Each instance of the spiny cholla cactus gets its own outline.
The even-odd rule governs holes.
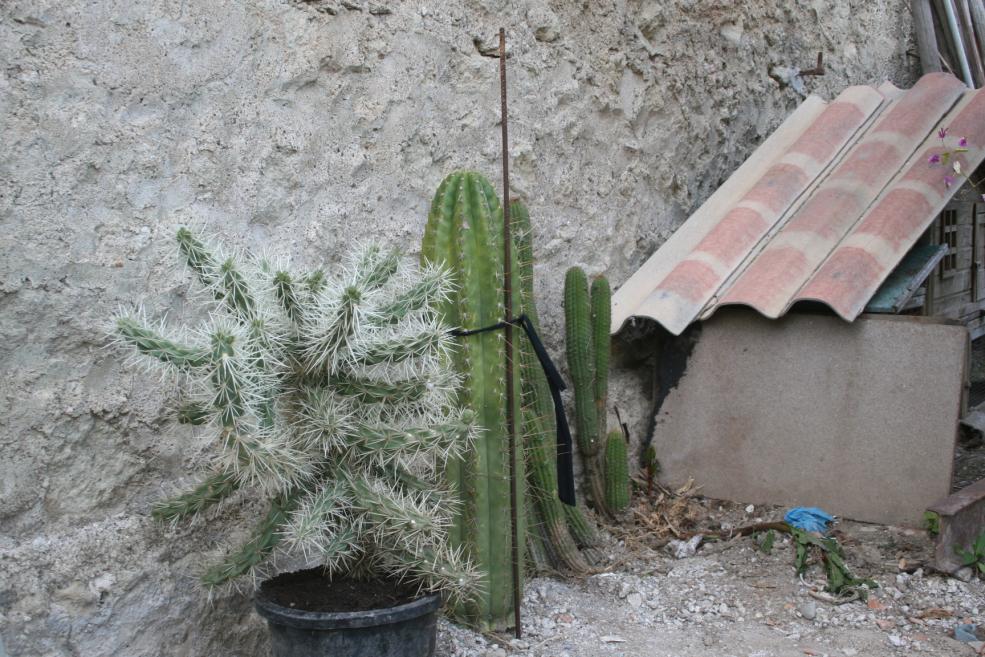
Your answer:
[[[176,338],[165,335],[165,327],[150,328],[140,312],[119,314],[115,327],[116,340],[138,351],[138,361],[154,363],[175,376],[187,398],[178,411],[179,422],[214,427],[218,452],[200,484],[191,491],[155,505],[153,516],[172,523],[199,513],[241,489],[252,488],[270,498],[270,509],[248,542],[202,577],[211,586],[251,572],[277,548],[323,563],[332,573],[366,572],[412,579],[428,590],[468,596],[478,578],[469,560],[446,543],[455,497],[438,483],[446,461],[463,456],[474,436],[474,414],[456,405],[459,378],[449,366],[453,339],[433,309],[450,295],[448,272],[436,267],[418,269],[392,252],[373,246],[360,250],[334,279],[320,270],[298,277],[262,258],[217,257],[184,228],[177,233],[181,256],[209,291],[214,311],[206,327]]]

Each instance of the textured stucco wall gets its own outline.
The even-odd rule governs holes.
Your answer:
[[[355,240],[379,239],[417,248],[431,192],[450,169],[472,166],[497,179],[499,148],[496,60],[479,56],[475,41],[491,45],[498,25],[510,28],[513,192],[527,197],[538,233],[538,292],[548,344],[560,354],[560,283],[572,263],[622,282],[798,102],[796,96],[766,77],[771,64],[807,65],[824,50],[830,73],[807,84],[826,97],[849,83],[912,82],[915,63],[905,54],[911,31],[905,3],[889,0],[712,1],[460,2],[229,0],[8,0],[0,4],[0,397],[0,635],[11,656],[263,655],[265,639],[244,595],[221,591],[211,605],[195,583],[195,572],[244,531],[253,510],[248,501],[223,508],[220,521],[165,532],[146,516],[151,502],[187,477],[209,439],[170,424],[154,381],[122,369],[119,357],[104,350],[104,324],[116,305],[143,297],[150,308],[179,320],[187,315],[188,278],[170,273],[172,234],[181,223],[204,225],[234,245],[265,245],[305,263],[332,262]],[[612,394],[637,435],[648,411],[641,374],[617,371]]]

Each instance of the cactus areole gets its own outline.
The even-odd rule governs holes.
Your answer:
[[[215,456],[206,465],[198,486],[154,506],[153,517],[171,523],[260,496],[270,501],[250,539],[203,573],[202,581],[211,587],[263,569],[319,565],[329,576],[401,580],[425,591],[443,593],[455,605],[473,604],[484,582],[462,547],[453,547],[450,535],[458,509],[458,496],[441,482],[448,462],[462,460],[477,437],[476,413],[461,403],[462,377],[452,368],[457,347],[447,319],[437,311],[454,293],[449,270],[436,264],[418,268],[395,253],[372,245],[356,252],[338,274],[292,272],[280,264],[263,258],[219,256],[184,228],[177,236],[181,257],[206,288],[212,319],[197,331],[184,331],[151,325],[144,311],[122,312],[115,319],[115,340],[137,354],[136,362],[152,365],[179,385],[178,420],[208,429],[215,437]]]

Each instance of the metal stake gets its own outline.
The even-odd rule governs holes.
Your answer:
[[[511,528],[511,538],[514,616],[516,638],[522,638],[520,606],[521,601],[520,564],[518,525],[517,465],[516,430],[514,412],[514,403],[515,395],[513,373],[513,325],[509,320],[513,320],[512,287],[512,244],[509,188],[507,102],[505,28],[499,28],[499,39],[503,182],[503,217],[504,263],[504,305],[507,322],[505,332],[506,419],[508,425]]]

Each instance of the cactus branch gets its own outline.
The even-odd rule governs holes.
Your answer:
[[[596,332],[592,322],[591,303],[587,279],[584,271],[577,267],[571,267],[566,274],[564,290],[565,302],[566,350],[569,368],[574,385],[577,441],[585,470],[590,498],[596,510],[605,515],[610,515],[606,502],[604,482],[599,456],[601,441],[600,426],[604,425],[604,407],[600,409],[599,404],[596,366],[601,363],[608,364],[608,333],[603,348],[606,352],[604,359],[597,355]],[[607,371],[602,373],[602,380],[607,381]]]
[[[208,569],[202,577],[202,582],[209,586],[216,586],[236,577],[250,573],[268,556],[281,540],[279,530],[288,520],[290,512],[296,507],[300,493],[293,490],[274,499],[267,514],[255,529],[250,539],[235,552],[220,563]]]
[[[116,330],[119,337],[125,342],[129,343],[141,353],[156,359],[181,371],[186,371],[205,366],[209,362],[208,350],[189,347],[178,344],[141,325],[136,319],[122,315],[116,319]]]
[[[189,268],[196,274],[203,285],[214,290],[217,299],[222,297],[216,286],[218,271],[218,267],[213,255],[187,228],[180,228],[177,233],[177,240],[180,252]]]
[[[223,471],[219,471],[210,476],[203,482],[190,491],[171,499],[158,502],[153,506],[152,515],[157,520],[168,522],[174,522],[197,514],[218,503],[235,492],[239,487],[239,482],[234,473]]]
[[[606,444],[604,468],[605,472],[606,502],[608,508],[614,513],[622,513],[629,506],[630,498],[630,484],[628,472],[627,448],[624,436],[621,431],[615,430],[609,433]]]
[[[301,306],[295,289],[295,285],[289,273],[284,271],[277,271],[274,276],[273,281],[275,293],[283,308],[285,313],[288,317],[295,325],[299,325],[302,321]]]

